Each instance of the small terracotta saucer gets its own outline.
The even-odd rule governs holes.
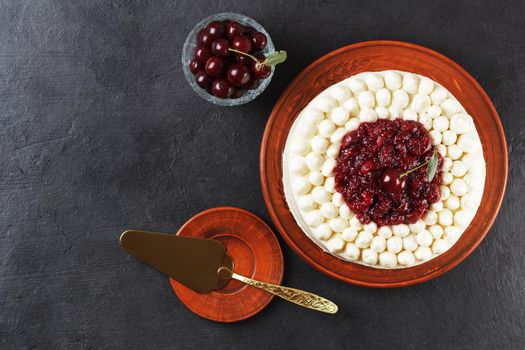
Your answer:
[[[284,266],[282,253],[279,243],[271,229],[258,217],[242,209],[231,207],[219,207],[206,210],[194,216],[183,225],[177,234],[183,236],[217,239],[224,244],[234,263],[234,271],[242,275],[258,280],[275,284],[281,284]],[[185,306],[201,317],[215,321],[228,323],[246,319],[258,313],[270,302],[273,296],[269,293],[234,280],[230,280],[224,288],[207,294],[200,294],[190,289],[170,278],[171,285],[175,293]]]

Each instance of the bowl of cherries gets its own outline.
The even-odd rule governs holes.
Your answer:
[[[182,64],[185,76],[190,85],[199,96],[212,103],[223,106],[231,106],[244,104],[256,98],[268,85],[273,75],[276,64],[283,62],[286,58],[286,51],[275,51],[271,38],[262,26],[254,20],[241,14],[231,13],[220,13],[208,17],[199,22],[190,32],[184,44],[182,56]]]

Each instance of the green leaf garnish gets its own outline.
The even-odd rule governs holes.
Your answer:
[[[438,161],[437,149],[435,147],[433,155],[429,161],[428,160],[427,173],[427,177],[429,182],[431,182],[435,176],[436,174],[437,167]]]
[[[287,59],[287,52],[283,50],[281,50],[270,53],[266,58],[261,64],[268,66],[273,66],[279,64],[283,62]]]
[[[428,164],[427,169],[427,178],[429,182],[432,181],[435,176],[437,168],[438,159],[437,150],[438,149],[434,148],[433,156],[427,161],[399,175],[399,179],[419,169]]]

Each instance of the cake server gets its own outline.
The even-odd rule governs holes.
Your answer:
[[[161,233],[133,230],[127,230],[120,236],[120,243],[125,251],[195,291],[201,293],[207,293],[224,287],[230,279],[234,279],[265,291],[298,305],[318,311],[332,314],[337,312],[338,308],[336,304],[318,295],[297,289],[276,285],[255,280],[235,273],[233,261],[227,252],[224,245],[219,241],[211,239],[193,238]]]

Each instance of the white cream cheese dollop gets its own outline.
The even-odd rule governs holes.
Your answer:
[[[426,77],[411,73],[398,71],[362,72],[331,86],[314,98],[302,111],[290,130],[283,156],[283,183],[286,200],[295,219],[307,236],[324,250],[341,259],[378,268],[404,268],[423,263],[446,251],[459,239],[474,217],[481,202],[485,180],[485,164],[481,142],[472,118],[453,95],[438,83]],[[431,205],[427,214],[414,224],[378,227],[374,222],[363,225],[345,203],[342,195],[336,191],[333,172],[339,152],[341,140],[347,132],[357,129],[362,122],[373,122],[379,119],[392,119],[418,120],[429,132],[433,144],[444,157],[441,176],[440,201]]]

